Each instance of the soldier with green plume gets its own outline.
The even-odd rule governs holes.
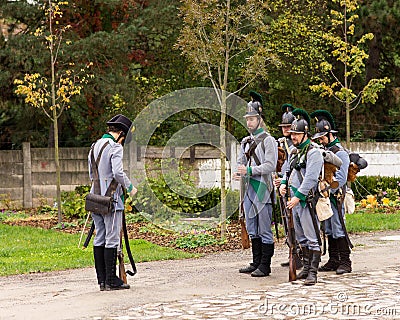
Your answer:
[[[264,120],[262,114],[262,98],[258,93],[251,91],[250,93],[252,100],[248,104],[245,116],[247,125],[250,135],[244,138],[241,143],[240,153],[238,159],[238,169],[234,179],[241,180],[245,185],[245,192],[243,200],[243,204],[246,222],[246,227],[251,240],[253,260],[249,265],[239,270],[240,273],[248,273],[255,277],[261,277],[268,276],[271,272],[271,259],[274,253],[274,237],[271,229],[272,219],[272,203],[271,194],[273,190],[272,173],[275,172],[277,161],[277,147],[275,139],[266,131]]]
[[[274,182],[275,187],[278,191],[280,186],[283,175],[287,170],[289,162],[289,157],[293,148],[295,148],[291,139],[291,135],[289,131],[292,123],[296,119],[292,113],[295,108],[290,103],[286,103],[281,106],[282,113],[282,122],[278,125],[281,129],[282,133],[282,137],[278,138],[278,147],[282,148],[285,154],[285,160],[283,163],[279,172],[276,172],[277,177],[275,177]],[[296,269],[299,269],[303,267],[302,261],[300,255],[300,248],[296,251],[299,253],[295,255]],[[277,200],[280,201],[281,215],[284,215],[283,210],[282,198]],[[289,267],[289,261],[281,263],[281,266],[285,267]],[[284,219],[284,224],[286,236],[287,236],[288,228]],[[279,155],[279,149],[278,152]],[[298,247],[298,245],[295,246]]]
[[[315,133],[312,137],[313,140],[317,140],[325,149],[334,152],[342,161],[340,169],[336,171],[334,175],[338,183],[338,187],[334,189],[330,189],[330,194],[329,196],[333,213],[331,217],[324,222],[325,230],[328,240],[328,248],[329,258],[328,262],[319,268],[319,271],[336,271],[336,274],[350,273],[352,270],[351,266],[350,253],[351,244],[345,227],[344,216],[344,205],[343,201],[346,190],[348,170],[350,162],[349,154],[342,146],[338,138],[334,120],[332,115],[327,110],[318,110],[311,113],[310,116],[316,119],[315,129]]]
[[[282,111],[284,112],[282,116],[282,120],[279,126],[281,128],[283,136],[278,139],[278,146],[282,147],[284,149],[286,156],[286,160],[282,167],[282,169],[280,173],[285,172],[287,167],[289,157],[291,150],[293,147],[293,142],[292,142],[289,130],[290,130],[292,122],[296,119],[292,113],[292,112],[295,108],[290,104],[286,103],[281,106]]]
[[[316,145],[313,145],[310,139],[310,118],[306,111],[299,109],[295,109],[292,113],[296,118],[292,123],[289,131],[295,148],[291,153],[289,160],[289,168],[282,178],[280,189],[280,194],[287,197],[287,208],[292,211],[296,238],[302,250],[304,267],[297,277],[297,279],[305,279],[304,285],[314,285],[317,281],[317,273],[321,255],[321,241],[319,235],[319,226],[314,208],[310,204],[309,200],[317,190],[319,178],[324,161],[321,153]]]

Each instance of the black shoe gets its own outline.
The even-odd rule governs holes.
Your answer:
[[[102,282],[98,285],[100,286],[100,291],[105,291],[106,288],[104,287],[106,287],[104,282]]]
[[[255,271],[251,273],[251,276],[254,277],[262,277],[269,276],[270,273],[265,273],[259,269],[256,269]]]
[[[113,286],[115,285],[109,286],[111,285],[105,285],[105,291],[121,290],[124,289],[130,289],[130,285],[128,284],[122,283],[124,284],[122,284],[118,286]]]
[[[281,266],[284,267],[289,267],[289,262],[290,261],[281,263]]]
[[[239,273],[251,273],[256,270],[257,270],[257,267],[256,267],[251,264],[249,266],[239,269]]]

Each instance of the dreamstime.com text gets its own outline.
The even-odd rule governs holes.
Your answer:
[[[264,315],[275,315],[279,314],[293,317],[296,316],[320,316],[330,314],[330,315],[349,316],[362,316],[369,315],[391,317],[395,317],[400,316],[400,308],[395,305],[387,306],[379,306],[379,303],[357,303],[348,301],[347,295],[341,291],[334,298],[327,302],[323,301],[310,301],[294,302],[286,304],[275,300],[274,302],[270,301],[266,298],[263,303],[259,306],[258,311]]]

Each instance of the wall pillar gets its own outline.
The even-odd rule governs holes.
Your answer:
[[[23,207],[26,208],[31,208],[33,204],[32,201],[32,169],[31,152],[30,143],[25,141],[22,145],[23,157]]]

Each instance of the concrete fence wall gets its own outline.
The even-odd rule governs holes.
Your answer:
[[[16,207],[34,207],[45,201],[49,203],[55,199],[56,191],[56,180],[54,156],[54,149],[46,148],[30,148],[30,143],[24,143],[22,150],[0,151],[0,178],[2,182],[0,186],[0,209],[12,205]],[[136,184],[138,176],[144,176],[145,164],[157,158],[173,158],[182,159],[190,170],[191,174],[201,187],[218,187],[220,183],[220,169],[219,152],[216,148],[200,146],[185,148],[179,148],[139,147],[132,142],[125,148],[124,167]],[[359,152],[368,162],[369,166],[359,174],[363,175],[400,176],[400,143],[352,143],[350,149],[355,152]],[[61,191],[73,191],[77,185],[89,185],[88,168],[87,159],[89,148],[60,148],[59,152],[61,172]],[[237,156],[239,146],[235,144],[228,148],[228,159],[226,177],[229,188],[237,189],[237,182],[231,181],[231,175],[235,170],[235,160]]]

